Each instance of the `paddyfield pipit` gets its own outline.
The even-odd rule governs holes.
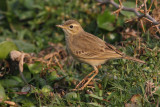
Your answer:
[[[142,63],[146,63],[144,61],[131,57],[127,56],[110,44],[107,43],[101,39],[89,33],[85,32],[81,26],[77,21],[73,20],[67,20],[69,21],[65,21],[62,25],[55,25],[58,27],[62,28],[65,34],[66,46],[68,51],[73,57],[74,58],[79,61],[82,62],[86,63],[92,66],[93,66],[94,70],[83,79],[75,88],[75,90],[83,90],[89,83],[98,73],[98,69],[97,66],[105,63],[107,60],[112,59],[126,59],[131,60]]]

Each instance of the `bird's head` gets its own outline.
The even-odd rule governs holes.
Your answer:
[[[69,21],[65,21],[62,25],[56,25],[57,27],[62,28],[64,32],[68,35],[75,35],[83,31],[83,29],[79,23],[77,21],[73,20],[67,20]]]

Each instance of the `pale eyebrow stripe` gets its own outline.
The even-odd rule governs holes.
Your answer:
[[[77,24],[76,24],[71,24],[69,25],[78,26]]]

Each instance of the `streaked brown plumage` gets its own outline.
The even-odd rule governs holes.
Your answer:
[[[61,25],[58,25],[56,26],[62,28],[65,33],[65,36],[67,48],[70,54],[76,59],[81,62],[83,62],[91,65],[94,67],[94,71],[93,71],[87,76],[77,85],[75,89],[80,90],[84,89],[88,84],[98,73],[98,71],[97,66],[105,63],[107,60],[112,59],[122,59],[120,58],[131,60],[142,63],[146,63],[144,61],[131,57],[127,56],[121,52],[113,46],[107,43],[101,39],[89,33],[85,32],[81,26],[77,21],[73,20],[69,20],[65,22]],[[93,74],[93,76],[88,80],[88,77]],[[78,87],[81,85],[83,85],[82,87]],[[85,84],[83,83],[86,82]],[[92,73],[96,73],[94,74]]]

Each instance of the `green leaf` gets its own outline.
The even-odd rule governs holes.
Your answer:
[[[131,8],[135,8],[136,5],[135,2],[127,1],[125,2],[123,2],[123,6]],[[124,11],[120,11],[121,13],[122,14],[127,17],[130,18],[136,15],[132,12]]]
[[[22,105],[22,107],[37,107],[33,104],[37,101],[32,97],[26,96],[18,96],[14,98],[14,101],[17,103],[21,103]]]
[[[73,92],[69,92],[71,93],[67,93],[65,96],[66,99],[69,100],[76,100],[78,97],[77,93]]]
[[[112,15],[107,9],[104,13],[99,15],[97,21],[99,27],[101,28],[109,31],[113,31],[115,29],[115,25],[112,23],[114,22],[116,17],[113,15]]]
[[[96,99],[103,100],[103,97],[99,97],[99,96],[93,94],[89,94],[89,96]]]
[[[103,107],[103,106],[97,103],[93,102],[94,103],[87,103],[87,104],[92,106],[93,107]]]
[[[27,52],[33,52],[35,50],[35,46],[33,44],[22,41],[18,40],[14,40],[13,42],[15,43],[20,51]]]
[[[32,9],[34,5],[34,0],[24,0],[24,4],[28,9]]]
[[[22,11],[16,11],[15,14],[20,18],[18,19],[23,20],[28,19],[33,17],[33,11],[24,11],[26,12]]]
[[[42,92],[47,93],[52,91],[52,87],[49,85],[45,85],[44,87],[43,85]]]
[[[3,41],[5,42],[1,42],[0,45],[0,59],[4,59],[8,57],[9,53],[13,50],[18,50],[17,46],[12,42],[10,41]]]
[[[33,64],[29,64],[28,67],[31,73],[33,74],[37,74],[41,72],[43,67],[43,65],[39,62],[37,62]]]
[[[20,77],[14,76],[12,76],[8,79],[6,79],[0,80],[0,82],[3,86],[7,88],[12,87],[17,87],[23,85],[24,83]]]
[[[50,81],[54,81],[57,77],[58,78],[57,72],[55,71],[51,72],[51,73],[48,78],[49,78]]]
[[[6,96],[4,88],[0,83],[0,100],[5,100]]]

